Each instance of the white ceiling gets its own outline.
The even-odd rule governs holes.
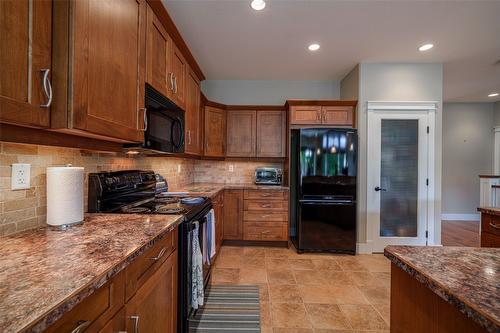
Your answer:
[[[339,80],[359,62],[436,62],[444,64],[444,101],[496,101],[500,98],[487,98],[488,93],[500,90],[500,1],[453,1],[417,1],[401,0],[397,1],[277,0],[267,0],[267,7],[259,13],[251,9],[249,0],[163,0],[170,14],[208,79],[261,80]],[[417,47],[426,42],[435,43],[434,48],[424,53],[417,51]],[[321,43],[321,49],[315,53],[308,52],[307,47],[312,42]]]

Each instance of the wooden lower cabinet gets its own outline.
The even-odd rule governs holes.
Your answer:
[[[158,333],[176,333],[177,324],[178,253],[176,248],[169,248],[170,244],[177,244],[177,230],[175,230],[144,252],[122,271],[67,313],[47,329],[44,333],[64,333],[87,332],[110,333],[124,332],[135,333],[139,332]],[[156,254],[159,249],[162,255]]]
[[[215,218],[216,248],[216,253],[218,253],[220,248],[222,245],[224,230],[224,191],[220,191],[213,199],[213,206]]]
[[[176,333],[177,307],[177,251],[175,251],[158,269],[137,291],[135,295],[128,301],[125,307],[126,317],[126,332],[141,332]]]
[[[243,190],[226,190],[224,194],[224,212],[223,216],[224,221],[223,230],[223,236],[224,240],[242,240],[243,230],[242,222],[243,220]]]
[[[481,213],[481,247],[500,247],[500,216],[491,214]]]
[[[419,333],[423,332],[436,333],[480,333],[487,332],[470,318],[458,310],[458,308],[447,302],[437,295],[426,286],[392,263],[391,266],[391,281],[390,328],[392,333]]]

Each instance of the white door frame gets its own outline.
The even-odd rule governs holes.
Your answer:
[[[436,102],[405,102],[407,101],[383,102],[375,101],[373,102],[368,102],[367,145],[367,191],[366,195],[367,209],[367,244],[371,251],[377,252],[382,251],[379,233],[379,221],[380,223],[379,207],[375,207],[375,202],[372,191],[373,191],[374,179],[380,179],[380,175],[375,175],[371,162],[374,151],[378,149],[378,154],[380,154],[380,146],[375,147],[376,143],[370,140],[375,135],[380,135],[374,127],[376,120],[382,115],[392,116],[409,114],[427,116],[427,126],[429,127],[427,157],[427,176],[429,183],[427,187],[426,213],[425,217],[427,222],[427,244],[433,244],[435,239],[434,230],[435,219],[434,212],[435,190],[435,115],[438,103]],[[374,169],[379,170],[379,165]]]

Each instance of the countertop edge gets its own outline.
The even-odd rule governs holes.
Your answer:
[[[496,207],[478,207],[477,210],[478,212],[487,214],[492,215],[500,216],[500,208]]]
[[[438,283],[431,277],[419,271],[417,267],[415,267],[396,254],[384,249],[384,256],[388,258],[393,263],[419,282],[424,285],[442,299],[457,308],[462,313],[474,321],[489,332],[494,333],[499,333],[499,326],[495,321],[487,315],[478,311],[466,301],[461,299],[447,291],[445,287]]]
[[[182,221],[183,217],[180,215],[178,220],[171,224],[165,229],[126,256],[124,258],[121,262],[105,271],[86,285],[75,291],[63,301],[42,315],[36,320],[26,324],[19,332],[34,333],[38,333],[42,332],[53,324],[74,308],[84,300],[93,294],[97,290],[125,269],[132,261],[165,237],[169,233],[173,231]]]

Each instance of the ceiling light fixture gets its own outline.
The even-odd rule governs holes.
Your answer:
[[[487,96],[490,97],[495,97],[499,96],[499,93],[491,93]]]
[[[429,50],[434,47],[434,45],[430,43],[426,44],[425,44],[419,47],[418,50],[421,51],[425,51]]]
[[[264,9],[266,5],[265,1],[263,0],[254,0],[251,2],[251,6],[254,10],[259,11]]]
[[[319,50],[320,46],[319,44],[315,43],[311,44],[308,47],[309,50],[311,51],[315,51]]]

